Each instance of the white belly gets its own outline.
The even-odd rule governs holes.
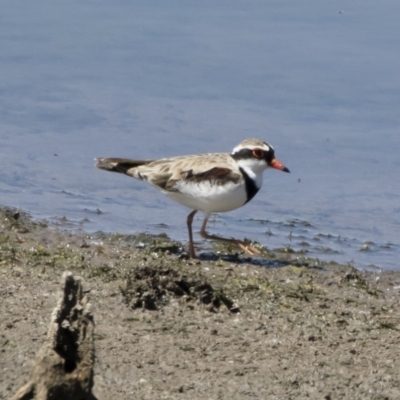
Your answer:
[[[224,185],[212,185],[208,182],[198,183],[185,183],[181,182],[177,184],[178,192],[164,192],[168,197],[191,209],[202,211],[206,213],[225,212],[233,210],[244,205],[247,199],[247,196],[244,182],[234,183],[228,183]]]

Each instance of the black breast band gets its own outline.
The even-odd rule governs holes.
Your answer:
[[[256,185],[255,181],[249,177],[249,176],[245,171],[243,168],[239,168],[245,180],[245,184],[247,197],[245,204],[251,200],[257,193],[259,190],[259,189]]]

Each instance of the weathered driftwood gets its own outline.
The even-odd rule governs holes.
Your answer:
[[[68,272],[63,274],[62,283],[62,291],[59,302],[52,314],[47,340],[38,353],[30,381],[25,385],[14,395],[13,400],[27,400],[31,399],[40,400],[95,400],[96,398],[91,392],[93,385],[93,371],[95,354],[93,337],[94,331],[94,323],[87,297],[83,295],[81,279]]]

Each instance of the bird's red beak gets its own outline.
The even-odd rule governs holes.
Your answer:
[[[283,165],[279,160],[275,159],[273,159],[269,164],[270,167],[289,173],[290,172],[288,168]]]

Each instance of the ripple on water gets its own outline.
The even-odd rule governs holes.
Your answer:
[[[327,261],[335,261],[343,263],[352,263],[358,267],[376,270],[377,266],[375,261],[383,256],[389,257],[400,251],[400,246],[396,245],[391,242],[378,243],[371,240],[362,240],[357,238],[334,234],[334,233],[318,231],[318,226],[304,219],[297,219],[277,220],[249,219],[248,221],[259,224],[267,228],[263,231],[268,240],[262,243],[271,249],[275,245],[280,246],[286,242],[286,246],[292,248],[294,252],[301,251],[305,253],[310,257],[315,257]]]

